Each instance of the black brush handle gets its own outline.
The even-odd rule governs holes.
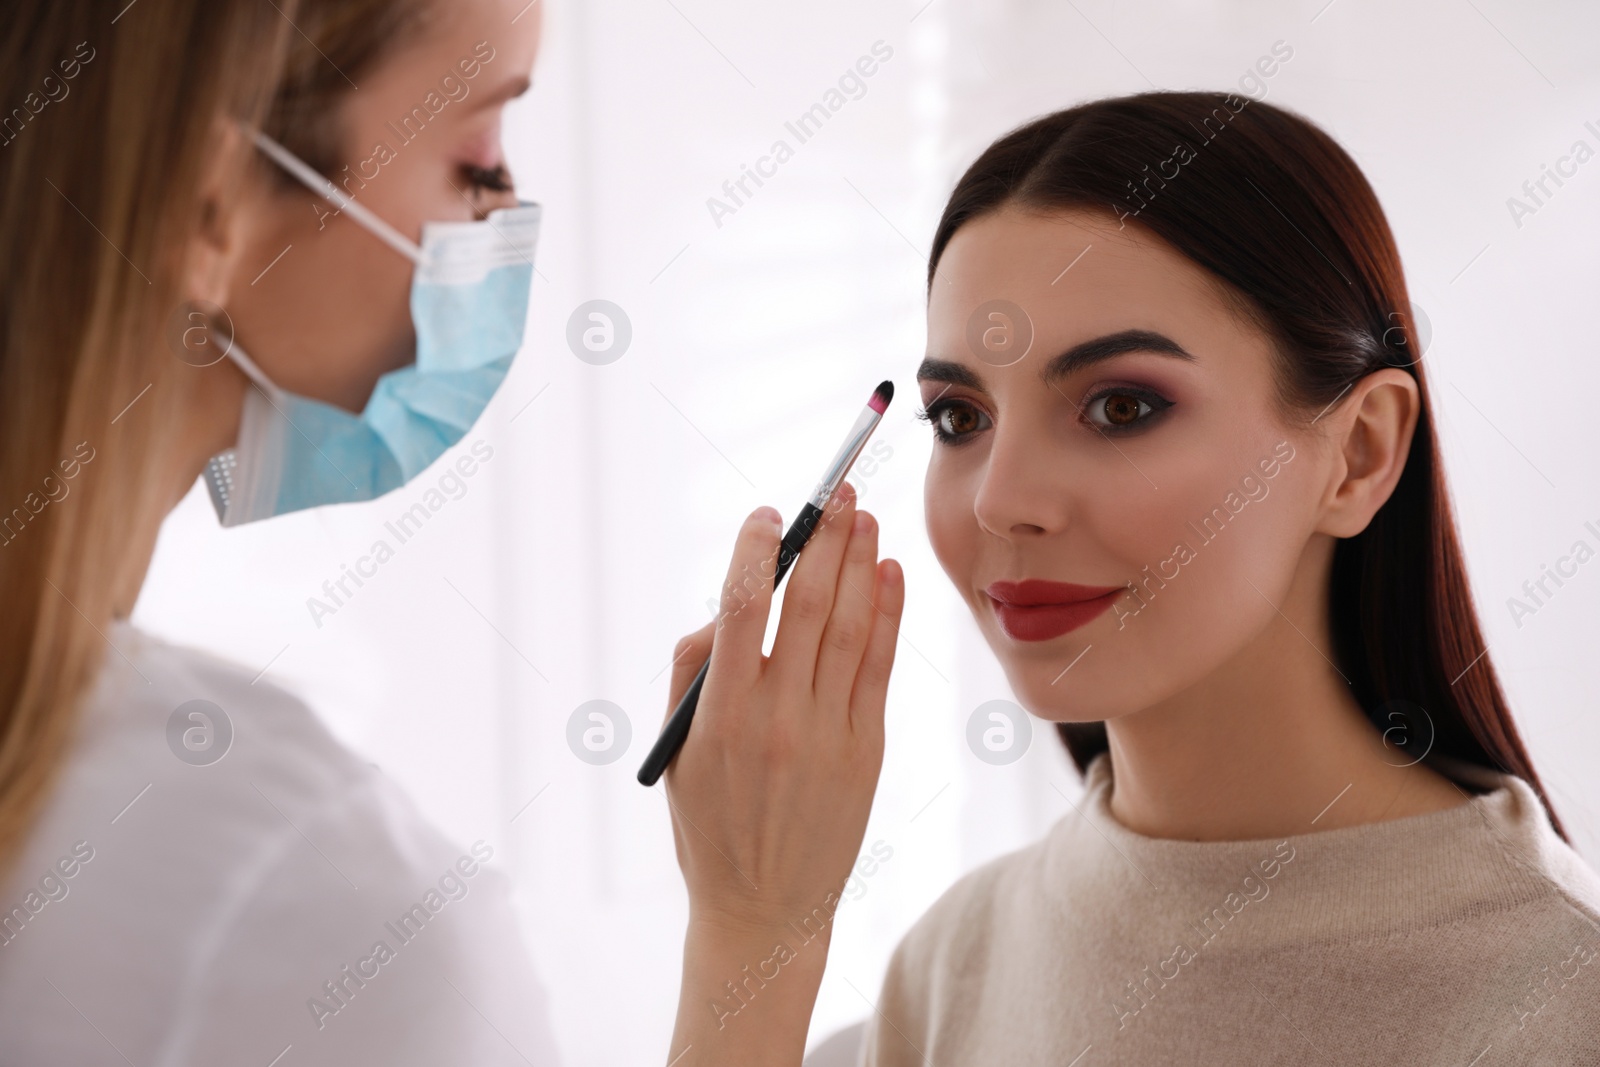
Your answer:
[[[686,740],[697,706],[701,690],[707,675],[710,661],[708,657],[670,716],[638,772],[637,779],[644,786],[653,786],[677,754]],[[773,579],[774,592],[801,551],[812,537],[824,514],[824,510],[808,502],[791,525],[780,543],[777,564]]]

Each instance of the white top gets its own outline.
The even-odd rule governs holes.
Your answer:
[[[531,968],[502,873],[483,865],[500,842],[455,845],[428,823],[393,782],[336,741],[300,700],[232,663],[163,642],[121,621],[106,631],[114,646],[84,709],[79,740],[28,843],[0,888],[0,1058],[8,1064],[301,1067],[317,1064],[544,1065],[557,1062],[544,993]],[[234,734],[222,757],[223,721],[173,712],[193,699],[221,707]]]

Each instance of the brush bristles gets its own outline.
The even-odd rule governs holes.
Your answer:
[[[884,413],[893,396],[894,388],[892,381],[886,380],[878,385],[869,402],[869,407],[880,414]]]

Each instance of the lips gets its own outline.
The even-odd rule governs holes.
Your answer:
[[[1002,629],[1013,639],[1027,641],[1043,641],[1057,637],[1083,626],[1106,611],[1127,586],[1097,587],[1033,579],[1019,582],[997,581],[987,587],[986,592]]]

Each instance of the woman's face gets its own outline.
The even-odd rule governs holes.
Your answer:
[[[541,5],[518,0],[434,0],[434,24],[382,61],[342,98],[339,115],[344,151],[331,180],[393,227],[419,244],[424,221],[470,221],[495,208],[515,205],[515,195],[476,183],[504,164],[499,126],[505,103],[527,88],[539,38]],[[381,374],[410,363],[414,354],[414,332],[408,305],[413,263],[304,186],[280,184],[261,194],[226,303],[239,343],[279,386],[359,413]]]
[[[1211,276],[1141,227],[1085,210],[1038,214],[1008,206],[962,225],[939,261],[929,300],[929,345],[918,383],[937,435],[925,485],[926,518],[933,549],[996,652],[1019,699],[1038,715],[1056,721],[1101,721],[1156,704],[1226,667],[1249,671],[1252,644],[1330,544],[1316,529],[1332,451],[1318,431],[1292,432],[1274,415],[1269,340],[1238,313]],[[1086,588],[1015,588],[1029,579]]]

